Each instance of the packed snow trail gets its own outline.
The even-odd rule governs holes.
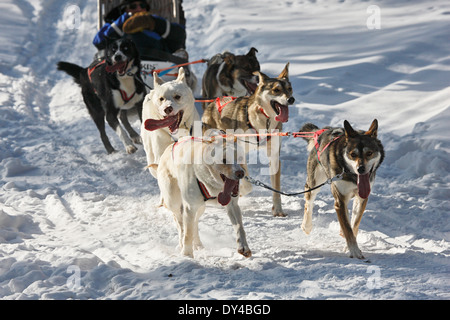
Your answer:
[[[286,62],[290,62],[290,77],[297,100],[283,131],[297,131],[304,122],[341,127],[345,118],[358,128],[366,129],[375,117],[379,122],[379,134],[386,150],[386,158],[378,173],[358,235],[359,246],[371,263],[347,258],[329,187],[324,187],[317,198],[311,235],[306,237],[300,229],[304,202],[301,197],[281,197],[287,218],[272,218],[271,213],[271,192],[257,187],[241,201],[247,238],[254,257],[247,260],[237,253],[231,224],[223,208],[208,207],[200,222],[200,233],[205,249],[195,252],[195,260],[182,257],[177,249],[178,237],[171,213],[158,207],[159,192],[156,182],[145,169],[145,155],[142,147],[132,156],[123,152],[107,155],[82,100],[79,87],[66,75],[56,70],[56,62],[63,60],[87,66],[96,51],[91,42],[96,30],[96,1],[7,0],[0,3],[1,44],[0,60],[0,297],[4,299],[423,299],[450,299],[449,260],[450,137],[447,133],[450,116],[450,45],[448,35],[450,5],[445,1],[379,1],[375,3],[353,0],[261,2],[183,1],[187,19],[188,49],[192,61],[208,57],[226,50],[242,55],[255,46],[263,73],[276,77]],[[306,179],[306,144],[302,139],[284,138],[282,148],[282,190],[301,191]],[[381,29],[367,29],[368,7],[374,4],[381,8]],[[269,177],[261,173],[262,164],[251,168],[251,176],[269,183]],[[195,74],[201,79],[205,65],[194,65]],[[120,141],[108,127],[113,145],[120,146]]]

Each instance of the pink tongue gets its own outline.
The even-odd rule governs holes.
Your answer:
[[[277,105],[280,111],[280,115],[279,113],[275,118],[275,120],[282,122],[286,122],[288,121],[289,111],[288,106],[277,104],[279,105]]]
[[[111,73],[119,70],[122,74],[127,65],[127,61],[122,61],[110,66],[106,66],[106,71]]]
[[[178,115],[173,115],[160,120],[156,119],[148,119],[144,122],[144,126],[146,130],[151,131],[170,126],[178,120]]]
[[[362,175],[358,175],[357,179],[358,193],[359,196],[364,199],[368,198],[369,195],[371,191],[370,182],[369,180],[370,176],[370,171],[369,173]]]
[[[236,192],[237,187],[238,189],[239,184],[239,180],[233,180],[226,178],[225,177],[225,182],[223,191],[219,193],[218,197],[218,201],[222,206],[226,206],[231,200],[231,195],[232,191]]]

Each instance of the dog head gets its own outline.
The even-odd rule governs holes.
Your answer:
[[[277,78],[270,78],[266,75],[260,72],[254,72],[259,78],[259,82],[254,95],[266,116],[280,122],[287,122],[289,114],[288,105],[295,103],[295,98],[292,96],[293,92],[288,73],[289,64],[288,62],[283,70]]]
[[[195,102],[192,91],[187,84],[183,67],[179,69],[177,79],[165,83],[155,72],[154,75],[154,87],[149,96],[154,113],[152,112],[157,119],[147,119],[145,122],[145,128],[150,131],[156,130],[164,127],[168,127],[170,133],[176,133],[186,114],[191,114],[194,112]],[[147,104],[147,97],[144,106]]]
[[[254,76],[254,72],[260,71],[260,66],[256,56],[257,49],[252,47],[248,53],[244,55],[236,55],[229,53],[224,54],[224,59],[223,67],[219,71],[218,80],[223,85],[230,88],[235,92],[243,92],[238,96],[246,96],[245,92],[250,95],[254,92],[257,86],[257,77]]]
[[[236,197],[239,193],[239,180],[245,177],[245,170],[243,166],[245,163],[245,150],[239,145],[234,137],[224,137],[225,132],[215,129],[213,129],[208,136],[212,141],[204,146],[203,155],[204,167],[205,163],[209,168],[210,172],[217,176],[216,180],[223,182],[223,191],[219,193],[218,198],[219,203],[226,206],[230,201],[232,195]]]
[[[133,74],[140,70],[140,61],[139,54],[135,45],[133,41],[129,39],[119,39],[115,41],[110,43],[109,43],[106,49],[106,63],[107,61],[106,71],[112,73],[116,72],[120,76],[124,76],[127,72],[131,71]]]
[[[383,160],[384,158],[384,151],[380,141],[377,138],[378,123],[376,119],[374,119],[368,131],[354,130],[346,119],[344,122],[344,126],[346,143],[344,158],[349,167],[352,172],[357,175],[358,193],[361,198],[368,198],[371,189],[370,182],[374,177],[373,175]]]

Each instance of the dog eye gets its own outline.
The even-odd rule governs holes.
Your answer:
[[[274,93],[279,93],[280,91],[280,89],[276,88],[272,91],[274,91]]]
[[[121,49],[125,52],[129,50],[129,47],[127,46],[125,46]]]
[[[351,158],[356,158],[358,156],[356,152],[351,152],[350,155]]]
[[[372,151],[368,151],[366,154],[366,156],[370,157],[374,154],[373,153]]]
[[[178,100],[182,97],[180,95],[176,95],[174,96],[175,100]]]
[[[159,99],[161,102],[164,101],[164,97],[160,97]]]

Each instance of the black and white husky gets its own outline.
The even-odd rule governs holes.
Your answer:
[[[142,122],[142,104],[146,92],[141,76],[141,65],[139,55],[134,43],[128,39],[119,39],[109,44],[106,50],[106,57],[100,61],[94,61],[89,67],[85,68],[71,63],[60,61],[57,66],[59,70],[63,71],[72,76],[76,82],[81,86],[83,98],[88,110],[100,133],[101,139],[108,153],[115,151],[106,134],[105,127],[105,118],[108,123],[118,135],[128,154],[134,153],[137,149],[133,143],[142,143],[139,135],[131,126],[128,120],[127,112],[132,109],[136,109]],[[118,116],[126,130],[122,128],[119,122]]]

